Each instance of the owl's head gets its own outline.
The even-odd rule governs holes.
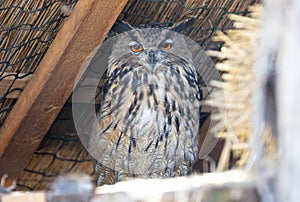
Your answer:
[[[131,27],[131,26],[125,23],[120,23],[116,25],[113,29],[117,30],[117,32],[125,32],[115,37],[115,43],[113,47],[112,53],[110,57],[110,64],[114,63],[113,62],[122,60],[131,63],[136,64],[136,66],[140,66],[150,71],[157,71],[164,64],[169,62],[173,63],[180,60],[183,60],[188,63],[192,61],[192,54],[187,43],[186,44],[186,39],[183,35],[178,33],[179,32],[184,29],[188,26],[194,21],[190,20],[174,25],[168,29],[158,28],[143,28],[145,29]]]

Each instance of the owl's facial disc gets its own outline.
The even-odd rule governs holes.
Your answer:
[[[156,71],[157,67],[161,66],[166,60],[169,52],[173,50],[175,45],[174,41],[168,36],[162,36],[161,39],[155,40],[152,39],[148,36],[143,38],[144,35],[139,35],[139,37],[136,37],[132,38],[128,44],[128,47],[130,51],[134,56],[134,58],[138,59],[144,67],[146,67],[151,71]]]
[[[170,39],[166,39],[162,41],[158,46],[154,48],[149,50],[148,53],[149,59],[149,63],[153,68],[157,64],[160,59],[161,61],[161,52],[166,52],[170,51],[173,47],[173,41]]]

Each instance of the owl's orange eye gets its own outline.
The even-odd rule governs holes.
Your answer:
[[[166,40],[162,42],[159,46],[159,48],[166,51],[171,49],[173,46],[173,44],[171,40]]]
[[[130,45],[131,52],[132,51],[135,53],[141,52],[143,50],[143,46],[142,45],[138,43],[133,43],[135,44]]]

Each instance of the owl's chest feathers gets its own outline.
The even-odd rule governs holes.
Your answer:
[[[160,71],[155,73],[151,73],[140,69],[122,70],[126,72],[120,72],[118,77],[115,77],[112,85],[110,86],[104,99],[103,111],[105,111],[104,116],[109,113],[118,124],[118,128],[125,134],[130,134],[131,138],[142,139],[156,139],[160,136],[167,136],[175,133],[179,134],[188,133],[197,133],[197,128],[200,116],[199,111],[199,100],[200,94],[198,86],[189,84],[189,80],[181,75],[179,68],[170,68],[166,71]]]
[[[153,97],[156,105],[157,97],[165,98],[167,93],[172,93],[176,97],[175,100],[183,99],[184,100],[188,99],[192,101],[196,98],[198,101],[201,99],[200,90],[196,73],[194,68],[179,68],[186,64],[176,64],[166,63],[159,66],[150,70],[142,66],[138,66],[141,64],[126,64],[126,63],[115,69],[111,74],[109,78],[108,95],[108,100],[110,95],[112,100],[117,100],[119,103],[123,101],[130,101],[130,95],[137,95],[140,91],[139,100],[146,98]]]
[[[161,176],[185,175],[188,171],[188,167],[194,164],[198,151],[198,133],[200,117],[200,107],[199,100],[201,95],[197,80],[192,74],[188,75],[184,75],[185,71],[175,67],[155,73],[151,73],[138,68],[123,72],[110,77],[108,81],[106,92],[103,98],[100,117],[100,124],[102,128],[101,135],[97,141],[100,148],[106,148],[109,154],[106,159],[114,159],[115,166],[120,166],[123,171],[130,173],[134,172],[143,173],[153,172]],[[103,152],[98,152],[104,155]]]

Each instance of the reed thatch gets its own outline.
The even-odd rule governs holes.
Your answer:
[[[45,1],[47,0],[35,1],[8,0],[0,2],[0,82],[0,86],[9,80],[9,87],[6,92],[0,94],[0,127],[13,106],[14,106],[15,100],[9,95],[15,91],[22,91],[22,88],[16,88],[15,83],[17,79],[26,78],[29,80],[30,76],[34,73],[38,65],[60,28],[68,13],[66,13],[65,8],[73,7],[77,0],[60,1],[56,0]],[[10,73],[8,75],[4,73]]]

